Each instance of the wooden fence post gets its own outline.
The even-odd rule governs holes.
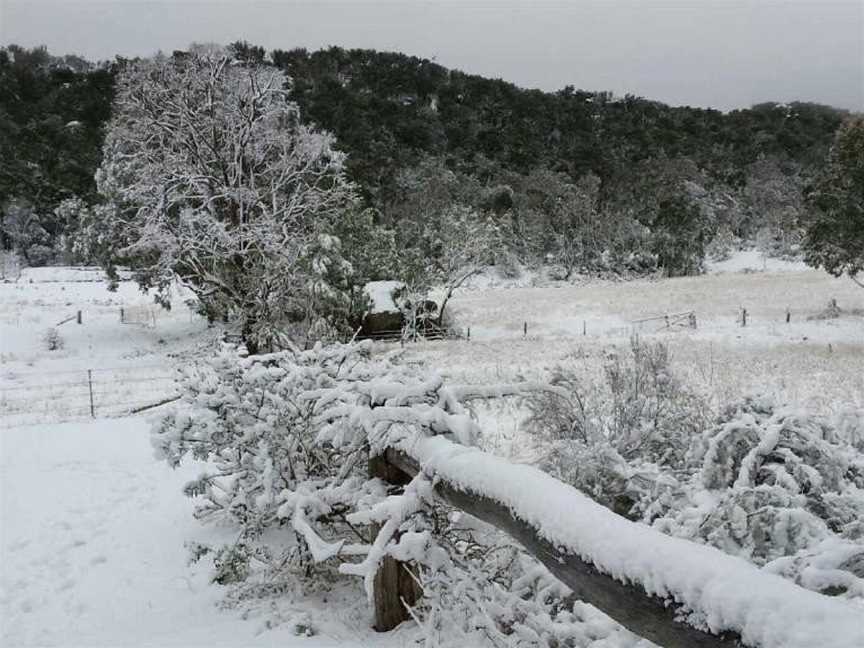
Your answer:
[[[527,337],[527,321],[525,322],[523,322],[523,337]]]
[[[401,562],[387,555],[382,561],[375,576],[373,588],[374,608],[374,629],[382,633],[391,630],[402,622],[411,618],[407,607],[415,604],[422,592],[407,563]],[[369,476],[379,478],[392,485],[403,486],[411,481],[411,476],[388,461],[384,454],[369,458],[368,466]],[[381,527],[372,527],[373,534],[377,534]]]
[[[742,308],[742,318],[741,323],[742,321],[742,327],[746,327],[747,323],[747,310],[746,308]]]
[[[82,312],[83,311],[79,310],[77,312],[77,324],[82,324]]]
[[[787,324],[790,323],[791,317],[791,310],[788,308],[787,307],[786,314],[786,318],[785,320]]]
[[[95,412],[93,391],[92,376],[92,370],[88,368],[88,382],[89,392],[90,408],[91,418],[95,418]]]
[[[470,327],[471,326],[467,327],[467,334],[466,339],[470,341],[471,334],[471,330]]]

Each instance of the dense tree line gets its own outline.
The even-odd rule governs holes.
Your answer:
[[[12,45],[0,49],[0,220],[0,245],[4,249],[16,248],[30,264],[42,264],[58,260],[63,247],[62,236],[70,225],[54,211],[63,200],[77,197],[88,202],[96,199],[95,171],[100,161],[104,126],[110,116],[113,93],[115,66],[106,64],[97,65],[75,56],[51,56],[44,47],[29,49]]]
[[[508,272],[522,263],[553,263],[563,279],[578,271],[632,273],[662,270],[669,275],[699,273],[706,254],[718,253],[740,241],[757,241],[771,253],[794,253],[803,239],[806,212],[817,203],[804,203],[804,192],[822,172],[832,139],[846,116],[843,111],[811,103],[763,104],[727,113],[709,109],[669,106],[643,98],[565,88],[553,93],[522,89],[505,81],[468,74],[405,54],[335,48],[311,52],[301,49],[271,51],[240,41],[230,47],[239,62],[277,67],[291,79],[289,95],[305,121],[336,135],[336,148],[347,153],[346,174],[356,184],[367,211],[353,213],[339,234],[364,240],[372,232],[384,249],[354,253],[363,278],[415,277],[423,261],[446,253],[444,230],[457,212],[485,225],[486,238],[495,239],[484,259]],[[2,246],[19,249],[30,263],[52,262],[70,254],[64,234],[77,228],[82,207],[67,200],[97,201],[94,173],[98,165],[117,72],[126,62],[93,64],[76,57],[53,57],[43,48],[28,50],[13,45],[0,50],[0,203],[3,215]]]

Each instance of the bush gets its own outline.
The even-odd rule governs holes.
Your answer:
[[[61,336],[58,330],[54,327],[49,327],[43,335],[43,342],[47,351],[55,351],[62,350],[65,344],[64,340]]]
[[[495,254],[495,268],[498,275],[503,279],[518,279],[522,274],[522,268],[517,256],[507,249]]]
[[[574,368],[559,369],[552,380],[571,395],[566,399],[549,394],[529,398],[529,426],[545,450],[542,467],[620,514],[651,524],[666,533],[715,546],[817,591],[852,598],[864,598],[864,461],[860,413],[850,412],[839,418],[836,426],[816,416],[776,407],[772,401],[752,396],[728,407],[710,424],[708,407],[679,383],[672,373],[667,350],[662,344],[646,344],[633,339],[629,353],[611,357],[602,382],[583,382]]]
[[[634,336],[627,351],[610,355],[605,365],[602,379],[584,381],[577,366],[558,367],[550,382],[567,390],[571,397],[564,399],[555,394],[543,393],[528,398],[527,429],[538,437],[546,450],[541,466],[548,472],[578,488],[615,512],[636,519],[657,510],[658,502],[669,495],[671,481],[666,476],[683,467],[691,441],[710,422],[710,410],[706,403],[682,384],[674,375],[667,346],[661,342],[648,343]]]
[[[749,398],[726,408],[716,423],[692,444],[687,476],[681,487],[682,499],[653,524],[665,532],[710,544],[821,592],[864,598],[864,463],[864,459],[839,430],[822,418],[777,407],[767,399]]]
[[[228,587],[229,604],[329,588],[339,579],[361,575],[371,598],[374,575],[386,555],[411,564],[424,597],[411,609],[428,646],[536,646],[536,636],[546,636],[564,646],[572,637],[612,635],[623,631],[578,602],[539,565],[499,534],[443,505],[434,497],[433,482],[422,472],[402,488],[367,476],[367,463],[385,443],[419,434],[448,433],[466,445],[474,441],[478,429],[459,402],[458,392],[447,389],[440,377],[399,364],[397,355],[375,360],[369,343],[242,357],[230,349],[200,367],[185,369],[180,380],[182,398],[178,407],[155,424],[152,440],[158,455],[175,467],[189,456],[208,462],[209,471],[185,486],[186,494],[197,499],[196,517],[221,521],[236,528],[236,541],[222,548],[190,544],[191,559],[209,558],[214,564],[213,580]],[[295,625],[302,633],[313,632],[313,619]]]

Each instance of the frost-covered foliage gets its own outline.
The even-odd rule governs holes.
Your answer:
[[[11,251],[0,250],[0,280],[5,281],[17,281],[20,277],[23,264],[23,260],[18,253]]]
[[[566,397],[547,391],[531,395],[527,401],[529,413],[527,427],[542,443],[544,469],[581,489],[603,504],[622,514],[639,517],[642,508],[667,487],[663,472],[674,473],[684,465],[686,452],[693,437],[702,431],[711,418],[706,404],[674,375],[667,346],[661,342],[649,342],[633,337],[627,350],[610,354],[605,365],[602,379],[584,380],[576,362],[557,367],[550,382],[565,391]]]
[[[306,351],[291,351],[241,358],[233,351],[226,351],[208,363],[182,371],[180,378],[181,404],[156,424],[153,440],[158,455],[175,466],[188,454],[213,466],[185,488],[186,494],[197,499],[196,516],[203,519],[219,519],[238,525],[240,532],[236,545],[217,555],[218,581],[242,580],[248,573],[250,555],[279,571],[309,573],[313,566],[334,557],[359,551],[354,545],[368,543],[368,528],[348,523],[344,517],[362,502],[377,502],[387,494],[380,483],[365,479],[368,444],[319,443],[320,425],[316,423],[317,400],[305,397],[307,392],[354,381],[369,380],[388,371],[387,363],[370,363],[368,346],[317,347]],[[286,525],[294,531],[296,543],[278,543],[266,533]]]
[[[57,328],[53,327],[49,327],[43,334],[43,343],[47,351],[57,351],[63,349],[65,343]]]
[[[543,468],[621,514],[653,525],[665,533],[709,544],[814,590],[856,598],[864,597],[864,462],[861,417],[850,411],[835,424],[817,416],[778,407],[768,400],[754,397],[725,408],[710,424],[708,407],[677,381],[663,347],[634,341],[628,356],[616,356],[607,364],[604,384],[579,380],[577,370],[559,370],[553,381],[567,392],[567,398],[547,393],[531,396],[529,425],[543,443]]]
[[[419,571],[419,581],[425,594],[413,611],[423,631],[427,648],[474,646],[516,647],[521,646],[582,646],[613,645],[621,648],[647,644],[592,607],[574,599],[569,589],[551,575],[546,569],[515,546],[499,540],[493,547],[455,537],[457,541],[448,547],[450,559],[440,569]]]
[[[196,47],[189,52],[126,63],[118,76],[113,116],[109,123],[97,183],[106,204],[82,217],[78,249],[103,263],[111,274],[116,263],[131,266],[142,288],[155,288],[161,301],[167,301],[170,285],[176,278],[191,289],[214,317],[235,320],[252,351],[280,347],[278,332],[287,330],[292,338],[320,335],[345,326],[346,313],[352,311],[352,268],[344,259],[332,225],[355,201],[353,188],[343,173],[345,155],[335,150],[333,137],[301,123],[297,106],[289,100],[286,76],[274,67],[235,61],[229,51],[211,47]]]
[[[628,634],[594,611],[568,598],[569,592],[501,535],[444,505],[435,494],[433,481],[422,471],[402,488],[367,475],[367,462],[385,447],[421,436],[446,435],[463,444],[473,444],[480,430],[462,403],[473,398],[487,398],[531,390],[530,384],[483,387],[448,387],[439,376],[400,364],[395,356],[373,359],[370,345],[362,342],[244,357],[229,348],[213,360],[180,373],[181,403],[154,425],[153,442],[157,455],[175,466],[191,457],[206,462],[207,470],[184,489],[197,502],[195,516],[236,527],[236,541],[221,547],[190,544],[191,559],[210,558],[216,582],[231,585],[234,601],[330,587],[339,579],[361,577],[370,596],[378,567],[387,556],[410,563],[423,596],[412,611],[429,646],[586,646],[600,637]]]
[[[745,558],[770,571],[792,578],[807,588],[848,597],[864,597],[864,457],[840,430],[819,417],[776,407],[766,399],[750,398],[724,410],[717,423],[692,443],[688,474],[681,483],[677,498],[670,498],[666,512],[654,521],[655,526],[671,534],[698,540]]]

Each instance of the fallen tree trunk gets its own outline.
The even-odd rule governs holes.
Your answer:
[[[520,543],[532,555],[545,565],[547,569],[573,591],[576,598],[594,606],[634,633],[665,648],[739,648],[743,645],[737,635],[728,634],[720,636],[701,631],[675,618],[681,611],[658,597],[650,595],[637,586],[626,584],[598,571],[595,567],[576,556],[558,549],[541,537],[533,527],[517,518],[503,505],[489,498],[457,488],[443,479],[436,482],[435,491],[449,504],[505,532]],[[420,471],[420,464],[407,454],[391,448],[385,452],[386,461],[412,477]]]

